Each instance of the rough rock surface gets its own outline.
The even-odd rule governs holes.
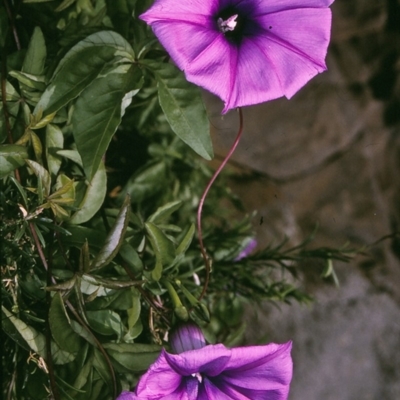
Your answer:
[[[400,236],[377,242],[383,237],[400,231],[400,0],[336,0],[333,6],[333,33],[327,61],[329,70],[316,78],[290,100],[283,99],[244,109],[245,133],[233,160],[260,173],[257,179],[244,179],[235,185],[235,190],[243,199],[248,211],[257,210],[264,223],[254,222],[261,244],[279,240],[286,234],[294,244],[308,236],[318,221],[320,227],[314,245],[338,247],[348,241],[355,247],[367,246],[367,255],[356,259],[349,265],[337,263],[336,267],[341,285],[339,289],[328,283],[323,283],[305,268],[304,285],[316,296],[316,302],[309,308],[297,305],[282,306],[280,310],[265,303],[249,317],[251,321],[247,341],[294,341],[295,372],[290,400],[400,400]],[[211,116],[217,154],[224,155],[234,138],[238,116],[233,111],[222,119],[219,114],[222,107],[213,97],[207,95],[207,100],[215,106]]]

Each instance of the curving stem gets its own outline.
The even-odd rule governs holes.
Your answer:
[[[202,212],[204,203],[207,195],[211,187],[216,179],[227,163],[234,152],[240,140],[243,130],[243,116],[242,109],[238,107],[239,115],[239,129],[234,142],[226,156],[219,167],[214,173],[212,177],[206,187],[202,195],[198,206],[197,215],[197,221],[198,237],[200,248],[200,250],[204,260],[206,273],[205,282],[201,293],[199,297],[199,301],[203,298],[207,290],[209,282],[210,276],[210,261],[208,257],[203,243],[202,226],[201,224],[202,220]]]

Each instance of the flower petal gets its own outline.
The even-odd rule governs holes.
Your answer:
[[[126,391],[123,391],[117,398],[116,400],[141,400],[135,393]]]
[[[181,375],[173,369],[171,367],[166,358],[166,351],[163,349],[160,355],[154,364],[152,364],[146,373],[141,378],[137,386],[136,391],[137,395],[153,400],[168,398],[164,396],[172,395],[171,399],[177,399],[186,400],[187,396],[185,393],[185,386]]]
[[[230,397],[226,392],[222,391],[221,391],[219,387],[215,386],[211,379],[205,378],[199,394],[199,400],[233,400],[231,399],[240,400],[233,397]]]
[[[180,69],[185,70],[190,62],[196,58],[199,54],[203,53],[206,48],[211,45],[219,33],[211,29],[206,23],[202,26],[186,22],[170,21],[156,21],[151,24],[153,30],[155,34],[159,39],[161,43],[174,61]]]
[[[262,31],[256,36],[244,38],[239,49],[239,59],[234,89],[225,106],[223,113],[232,108],[247,105],[256,104],[284,96],[290,98],[313,77],[326,69],[325,58],[329,41],[331,18],[331,13],[329,9],[317,10],[309,9],[286,11],[267,15],[257,18],[257,23],[262,27]]]
[[[320,72],[326,69],[325,63],[325,59],[329,42],[331,26],[331,10],[328,8],[322,9],[302,9],[290,10],[268,14],[254,18],[263,30],[257,41],[264,44],[264,49],[269,52],[274,59],[277,58],[269,46],[273,42],[277,45],[304,58],[305,61],[314,64],[315,68]],[[282,68],[278,63],[278,68]]]
[[[165,352],[165,357],[171,368],[179,374],[183,376],[189,376],[193,374],[200,373],[212,377],[220,374],[225,368],[231,356],[231,351],[221,344],[209,345],[197,350],[187,351],[178,355],[170,354]]]
[[[280,0],[270,0],[266,1],[258,1],[257,3],[256,10],[254,15],[258,15],[267,14],[278,11],[298,9],[312,8],[316,8],[320,9],[329,7],[333,2],[335,0],[288,0],[284,1]],[[254,0],[236,0],[236,2],[239,2],[241,6],[245,7],[248,3],[251,7],[255,4]]]
[[[278,72],[274,62],[264,51],[256,41],[244,38],[239,49],[238,60],[235,69],[230,70],[233,75],[233,82],[230,90],[225,97],[220,96],[225,102],[225,106],[222,112],[224,114],[231,109],[237,107],[256,104],[275,99],[284,95],[283,88],[279,79]],[[289,65],[284,68],[288,69]]]
[[[163,19],[174,14],[186,15],[188,19],[198,15],[208,16],[215,15],[219,7],[219,0],[189,0],[178,2],[175,0],[156,0],[149,10],[142,14],[141,14],[140,18],[151,24],[155,20],[159,18]],[[185,19],[181,20],[185,22]]]
[[[236,83],[237,77],[236,71],[238,59],[238,55],[237,46],[228,42],[222,34],[219,34],[211,44],[188,65],[185,71],[186,78],[191,82],[204,88],[221,98],[225,103],[228,102]]]
[[[239,390],[239,388],[255,390],[254,396],[260,391],[269,392],[271,391],[280,395],[279,399],[285,399],[287,395],[292,375],[291,342],[282,345],[276,344],[271,344],[263,346],[257,346],[241,347],[232,349],[232,356],[225,368],[224,372],[217,378],[223,381],[222,385],[231,386]],[[253,397],[257,399],[260,397]]]

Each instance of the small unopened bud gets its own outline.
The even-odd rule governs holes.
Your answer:
[[[178,354],[186,351],[199,349],[205,347],[206,343],[205,338],[200,328],[195,324],[190,322],[179,325],[175,330],[173,330],[170,336],[170,345],[173,352]]]
[[[175,307],[174,310],[175,315],[181,320],[186,321],[188,320],[189,316],[188,310],[182,305]]]

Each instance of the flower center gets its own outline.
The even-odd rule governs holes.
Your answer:
[[[203,379],[202,375],[200,374],[202,373],[195,373],[191,374],[191,376],[197,379],[199,383],[201,383]]]
[[[230,41],[236,44],[240,44],[243,37],[243,31],[247,23],[247,18],[235,7],[229,6],[218,13],[215,18],[216,24],[219,31]]]
[[[237,24],[236,18],[238,17],[238,14],[236,14],[226,19],[228,20],[223,20],[222,18],[218,18],[217,22],[219,30],[223,33],[225,33],[229,31],[233,31],[235,28]]]

